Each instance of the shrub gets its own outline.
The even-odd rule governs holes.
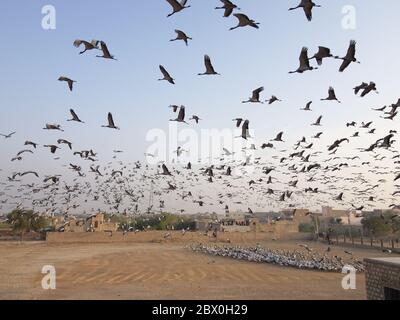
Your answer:
[[[313,224],[311,223],[300,223],[299,228],[299,232],[306,233],[315,233],[315,228]]]

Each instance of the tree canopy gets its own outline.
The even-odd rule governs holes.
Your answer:
[[[23,240],[23,235],[26,233],[34,231],[34,232],[38,232],[45,228],[49,226],[49,222],[48,219],[38,214],[33,212],[32,210],[27,210],[17,209],[8,214],[7,218],[7,222],[12,226],[13,231],[21,235],[21,240]]]
[[[389,236],[400,236],[400,218],[392,213],[386,213],[379,216],[375,215],[371,215],[366,217],[362,220],[362,224],[365,230],[372,236],[380,237]]]

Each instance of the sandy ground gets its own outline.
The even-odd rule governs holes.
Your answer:
[[[236,261],[228,258],[214,257],[192,252],[184,248],[184,244],[171,243],[117,244],[80,244],[14,243],[2,242],[0,246],[0,299],[179,299],[243,299],[247,300],[284,299],[365,299],[365,278],[361,273],[357,278],[357,290],[344,291],[341,286],[342,275],[338,274],[313,271],[306,271],[264,264]],[[57,273],[57,290],[46,291],[41,288],[42,275],[41,270],[44,265],[55,265]],[[287,249],[298,248],[298,242],[288,241],[286,242],[269,242],[261,243],[264,247]],[[367,257],[380,257],[386,255],[376,250],[353,249],[356,259]],[[312,247],[323,252],[326,248],[325,244],[307,243]],[[332,254],[344,256],[344,248],[334,248]]]

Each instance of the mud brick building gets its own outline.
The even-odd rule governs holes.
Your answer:
[[[400,300],[400,258],[378,258],[374,259],[365,259],[366,271],[366,282],[367,296],[368,300]]]

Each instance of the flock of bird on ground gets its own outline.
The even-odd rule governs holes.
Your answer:
[[[352,252],[345,250],[346,257],[342,257],[337,255],[332,255],[330,246],[327,248],[323,254],[304,244],[299,244],[304,250],[277,250],[264,248],[259,245],[252,247],[230,246],[204,245],[202,244],[194,244],[187,247],[194,252],[201,253],[214,256],[223,257],[252,262],[275,264],[280,266],[296,268],[306,270],[315,270],[329,272],[337,272],[342,273],[344,267],[350,265],[358,272],[365,272],[365,267],[363,262],[355,258]]]
[[[99,208],[92,208],[92,213],[104,208],[118,214],[162,211],[166,209],[185,212],[179,201],[205,207],[211,206],[215,210],[229,212],[231,206],[240,207],[253,214],[252,207],[265,208],[276,205],[293,208],[307,206],[312,202],[316,205],[325,205],[327,200],[354,210],[360,211],[380,206],[389,206],[394,209],[400,209],[396,202],[396,195],[400,194],[400,186],[394,185],[397,189],[390,198],[382,196],[382,186],[390,180],[397,181],[400,177],[391,167],[379,164],[384,159],[391,161],[397,170],[400,163],[400,154],[394,147],[396,130],[390,130],[378,137],[375,142],[358,151],[358,156],[336,156],[343,144],[349,144],[360,136],[376,134],[373,121],[359,123],[350,122],[345,125],[358,131],[349,136],[333,140],[324,152],[314,150],[324,132],[320,131],[308,138],[302,136],[294,146],[285,145],[285,133],[281,132],[258,147],[250,142],[251,121],[242,117],[236,117],[232,129],[241,128],[240,138],[246,145],[241,151],[244,156],[239,160],[234,157],[234,152],[224,147],[218,165],[202,166],[191,162],[183,166],[165,163],[154,166],[142,162],[126,163],[117,160],[123,150],[113,150],[115,161],[99,166],[99,153],[94,150],[75,150],[73,142],[61,137],[54,143],[43,144],[29,140],[24,143],[25,148],[9,159],[13,162],[20,162],[39,148],[48,148],[50,155],[56,156],[60,148],[67,148],[76,158],[76,162],[62,165],[76,175],[71,184],[60,174],[41,176],[33,170],[8,174],[7,181],[1,181],[0,206],[23,207],[28,204],[36,210],[53,214],[69,212],[97,202]],[[288,73],[301,73],[314,71],[321,67],[326,59],[342,60],[338,70],[345,73],[354,64],[360,64],[357,58],[356,42],[351,40],[346,55],[334,56],[329,48],[321,46],[312,57],[304,46],[301,50],[298,68]],[[260,28],[260,24],[242,13],[236,13],[242,10],[229,0],[221,0],[222,4],[217,10],[224,10],[224,18],[235,16],[239,25],[231,27],[232,31],[238,28]],[[81,48],[80,55],[93,51],[103,53],[95,57],[110,60],[117,60],[110,52],[106,43],[98,40],[89,41],[77,40],[72,44],[77,48]],[[199,125],[202,120],[198,114],[187,119],[185,106],[171,105],[171,113],[178,115],[170,121],[186,124]],[[242,104],[274,104],[283,101],[274,95],[266,100],[261,97],[265,87],[256,88]],[[390,105],[372,109],[390,124],[398,114],[400,100]],[[378,93],[376,84],[371,81],[354,86],[354,94],[364,97],[374,92]],[[321,7],[310,0],[302,0],[298,6],[288,10],[303,9],[307,20],[311,22],[313,9]],[[189,8],[188,1],[166,0],[173,9],[168,18]],[[210,56],[204,55],[205,71],[198,76],[221,76],[214,67]],[[109,112],[102,127],[107,129],[120,130],[113,114]],[[175,30],[176,36],[171,42],[182,41],[188,46],[193,39],[182,30]],[[161,80],[174,86],[175,82],[172,74],[160,64]],[[58,80],[66,84],[71,93],[79,82],[62,75]],[[86,124],[74,110],[70,109],[68,122],[82,125]],[[331,86],[327,95],[319,100],[342,103]],[[256,150],[262,152],[269,150],[278,150],[280,156],[257,157],[252,154]],[[47,123],[43,129],[64,134],[64,128],[59,124]],[[317,115],[315,122],[308,124],[320,129],[323,125],[324,115]],[[312,113],[312,100],[299,110]],[[175,152],[177,159],[188,151],[180,147]],[[16,132],[0,135],[8,140],[13,138]],[[370,176],[380,177],[378,184],[371,181]],[[364,167],[368,172],[368,176],[356,170]],[[28,184],[24,178],[28,176],[35,180]],[[146,158],[156,157],[151,154],[145,153]],[[89,162],[88,169],[84,168],[84,162]],[[156,199],[156,205],[147,198]],[[315,59],[317,66],[310,65]],[[94,180],[84,179],[91,175]],[[246,171],[251,166],[253,173]]]

